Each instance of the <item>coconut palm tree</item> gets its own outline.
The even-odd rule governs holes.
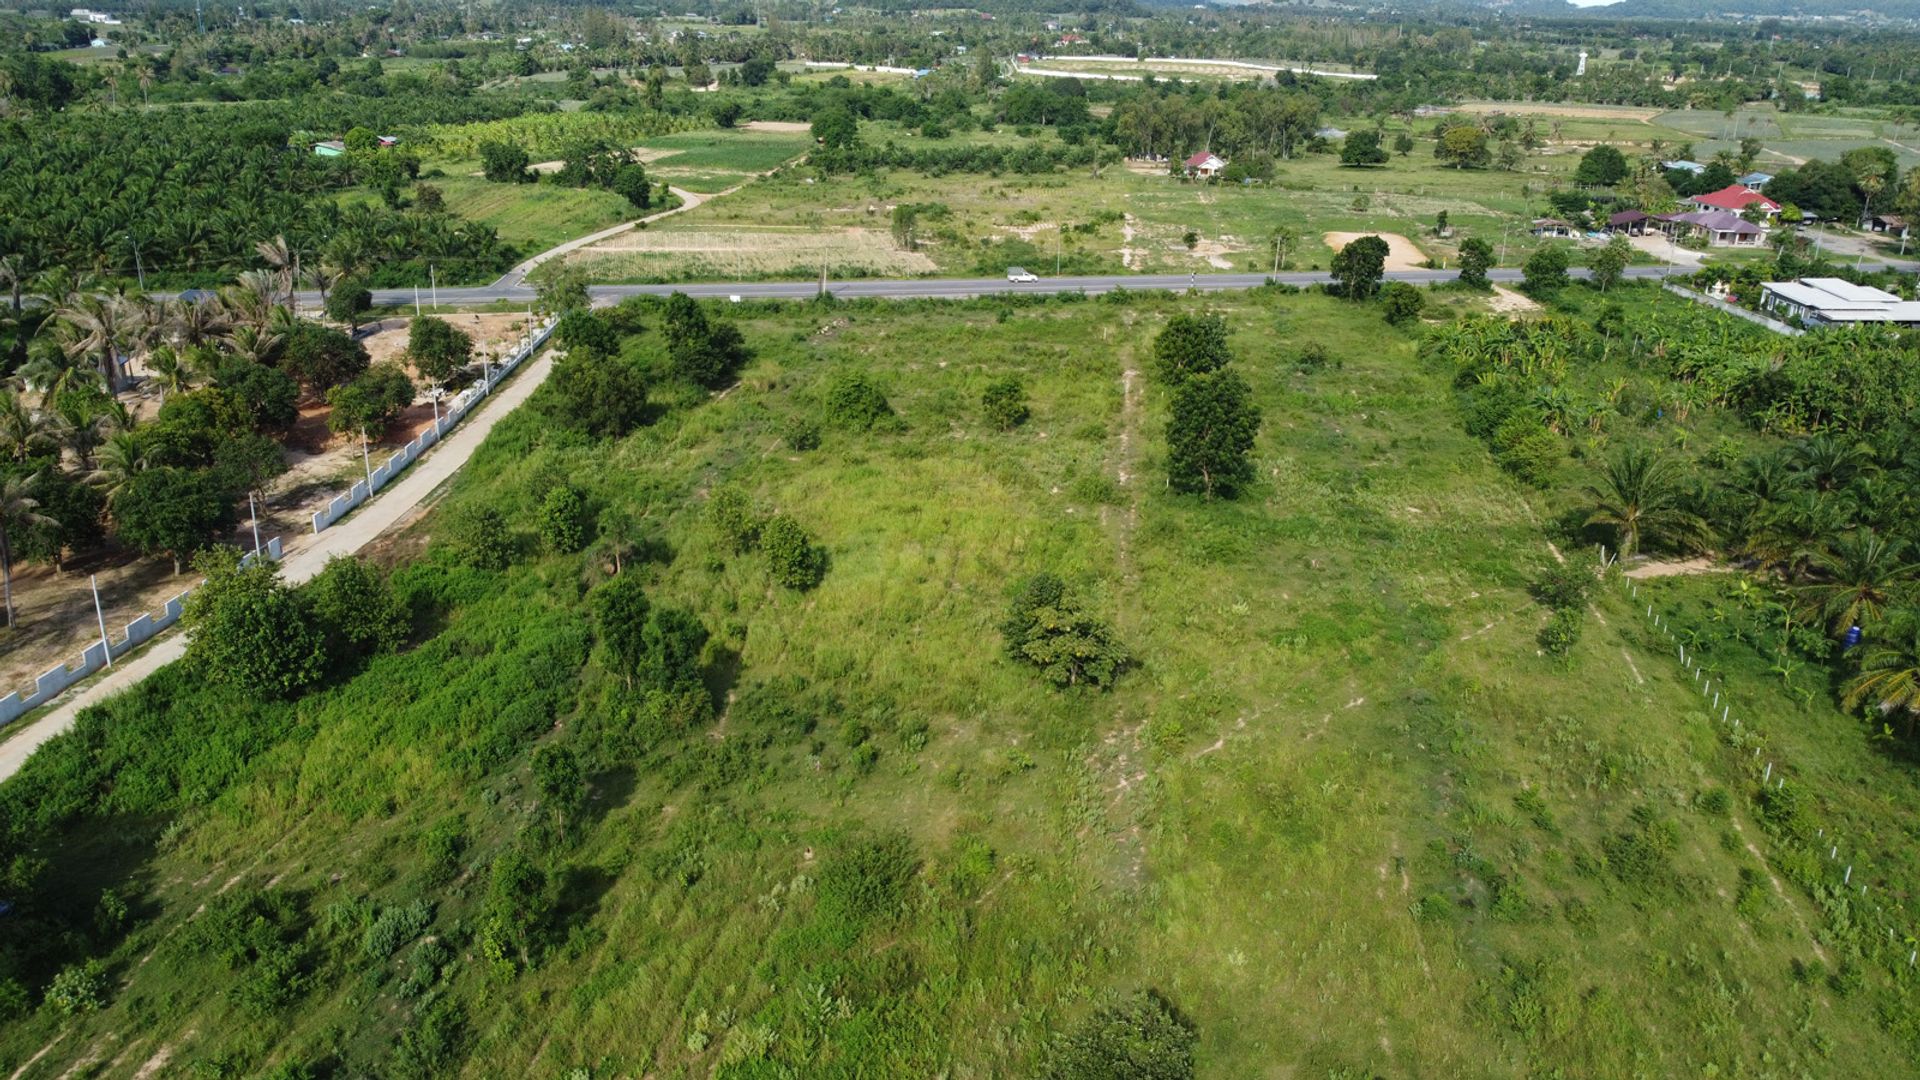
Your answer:
[[[0,453],[14,461],[21,461],[52,448],[58,443],[44,415],[31,408],[16,394],[10,391],[0,391]]]
[[[1801,597],[1825,620],[1836,637],[1852,626],[1868,627],[1879,621],[1886,608],[1911,590],[1916,572],[1920,572],[1920,565],[1905,560],[1906,546],[1901,541],[1884,539],[1870,528],[1836,537],[1829,550],[1816,554],[1810,567],[1819,580],[1800,588]]]
[[[1593,502],[1586,524],[1610,526],[1616,531],[1618,547],[1623,558],[1631,558],[1644,542],[1681,547],[1703,546],[1709,539],[1709,529],[1699,515],[1684,506],[1678,475],[1671,461],[1644,447],[1630,447],[1613,456],[1601,469],[1596,482],[1587,485],[1585,490]]]
[[[10,538],[19,530],[55,524],[54,519],[38,512],[39,502],[33,496],[42,475],[38,472],[25,476],[12,476],[0,481],[0,585],[4,592],[5,626],[10,629],[16,624],[11,589],[11,559]]]
[[[222,338],[229,329],[223,304],[204,299],[199,301],[177,303],[172,310],[172,323],[170,330],[172,341],[183,348],[209,344]]]
[[[114,497],[123,491],[137,473],[148,467],[149,463],[144,442],[135,430],[122,430],[109,436],[96,453],[96,467],[87,477],[87,481],[100,489],[110,507]]]
[[[169,393],[184,393],[192,389],[194,372],[171,347],[161,347],[149,354],[147,364],[160,391],[163,405]]]
[[[1889,620],[1887,632],[1860,647],[1859,670],[1848,682],[1843,698],[1847,708],[1875,705],[1883,714],[1898,709],[1904,710],[1909,733],[1920,716],[1920,613],[1909,610]]]
[[[257,242],[255,246],[257,252],[279,281],[280,293],[289,307],[294,303],[293,287],[300,274],[298,253],[291,248],[283,235],[277,235],[270,240]]]
[[[70,306],[62,308],[56,313],[61,325],[62,346],[70,358],[92,357],[96,360],[110,393],[117,393],[119,356],[139,322],[139,312],[123,297],[82,295]]]

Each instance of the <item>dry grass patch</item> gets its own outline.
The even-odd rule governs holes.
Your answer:
[[[864,273],[907,275],[931,272],[936,266],[925,253],[900,250],[887,232],[857,227],[833,230],[782,229],[767,227],[735,229],[708,227],[696,229],[668,229],[631,232],[571,254],[570,261],[587,264],[592,274],[600,280],[624,280],[637,278],[750,277],[816,271],[824,263],[833,272],[859,271]]]

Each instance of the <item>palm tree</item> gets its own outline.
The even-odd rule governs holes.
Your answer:
[[[1832,491],[1846,486],[1852,479],[1875,469],[1871,448],[1863,443],[1852,443],[1828,434],[1820,434],[1806,440],[1792,450],[1790,467],[1799,478],[1819,491]]]
[[[1636,554],[1643,541],[1674,546],[1702,546],[1709,538],[1708,528],[1700,516],[1683,506],[1678,476],[1670,460],[1660,457],[1645,447],[1630,447],[1615,455],[1600,471],[1597,482],[1585,486],[1594,503],[1586,524],[1611,526],[1616,530],[1621,558],[1629,558]]]
[[[110,393],[118,391],[118,354],[139,322],[137,312],[123,297],[82,295],[71,306],[60,309],[57,313],[62,325],[63,346],[69,358],[95,357]]]
[[[10,391],[0,391],[0,452],[13,461],[21,461],[55,446],[56,442],[44,415],[28,407],[18,395]]]
[[[291,249],[283,235],[277,235],[272,239],[255,243],[256,250],[262,259],[272,269],[280,284],[280,291],[290,307],[294,302],[293,286],[300,273],[298,253]]]
[[[1831,632],[1838,636],[1852,626],[1867,627],[1878,621],[1889,604],[1909,589],[1920,564],[1902,561],[1906,546],[1898,540],[1888,541],[1869,528],[1837,537],[1829,550],[1813,557],[1812,568],[1821,580],[1801,588],[1800,593],[1828,624]]]
[[[1876,705],[1883,714],[1898,709],[1905,709],[1909,733],[1920,716],[1920,613],[1908,611],[1889,621],[1888,633],[1862,647],[1859,654],[1859,669],[1848,684],[1842,700],[1847,708],[1857,708],[1865,704]]]
[[[174,342],[183,347],[190,347],[208,344],[222,337],[228,330],[223,304],[204,299],[193,302],[183,302],[173,306],[171,336]]]
[[[143,441],[134,430],[124,430],[109,436],[96,453],[96,467],[87,477],[88,482],[100,488],[110,507],[113,499],[133,480],[134,475],[148,467],[147,452]]]
[[[161,348],[153,351],[148,357],[147,366],[152,370],[154,379],[159,387],[163,405],[169,393],[185,393],[193,387],[193,371],[172,348]]]
[[[16,530],[56,524],[53,519],[38,512],[39,502],[33,495],[41,475],[37,472],[27,476],[11,476],[0,482],[0,580],[4,589],[5,625],[10,629],[16,624],[11,589],[11,564],[10,538]]]

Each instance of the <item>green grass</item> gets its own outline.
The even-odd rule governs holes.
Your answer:
[[[1802,841],[1766,830],[1753,814],[1754,758],[1705,719],[1697,687],[1615,587],[1602,592],[1570,664],[1538,655],[1544,613],[1525,587],[1551,560],[1544,525],[1561,507],[1513,484],[1461,429],[1448,384],[1375,310],[1309,295],[1212,296],[1264,414],[1254,488],[1230,504],[1169,494],[1161,452],[1167,393],[1150,378],[1152,335],[1192,300],[731,307],[757,357],[726,395],[685,395],[653,425],[616,444],[582,444],[526,411],[504,420],[446,497],[447,508],[487,502],[527,530],[540,491],[563,479],[638,517],[661,553],[636,567],[654,603],[693,611],[710,630],[713,691],[734,706],[708,730],[647,729],[593,652],[581,583],[601,573],[580,556],[530,556],[502,575],[424,560],[398,575],[420,614],[418,645],[294,706],[250,704],[165,676],[98,730],[122,765],[109,814],[62,834],[54,869],[67,903],[84,908],[109,883],[139,896],[136,928],[113,948],[108,1008],[69,1022],[41,1010],[0,1030],[0,1062],[38,1080],[93,1055],[100,1075],[127,1076],[164,1045],[178,1068],[332,1060],[344,1071],[396,1072],[394,1040],[453,1002],[458,1051],[434,1075],[748,1075],[723,1050],[769,1034],[759,1068],[799,1075],[1033,1076],[1046,1040],[1108,991],[1154,986],[1199,1025],[1201,1075],[1533,1076],[1544,1061],[1571,1075],[1897,1075],[1910,1069],[1906,978],[1875,944],[1915,880],[1913,775],[1813,693],[1795,691],[1732,638],[1706,645],[1742,712],[1855,858],[1869,898],[1839,899]],[[540,818],[526,757],[545,742],[606,749],[576,840],[540,852],[563,872],[562,917],[543,962],[509,981],[487,977],[471,943],[488,861]],[[995,630],[1011,580],[1044,568],[1064,575],[1141,659],[1110,694],[1058,694],[1002,657]],[[310,983],[286,1008],[249,1020],[226,997],[244,972],[189,949],[182,927],[231,880],[238,894],[268,884],[295,897]],[[771,587],[761,557],[722,551],[702,514],[721,483],[800,521],[831,553],[825,583],[803,595]],[[395,907],[424,895],[453,954],[450,979],[419,998],[402,993],[406,956],[374,961],[321,914],[356,897]],[[922,861],[900,914],[850,928],[832,922],[816,898],[827,867],[861,835],[907,834]],[[824,386],[847,366],[870,373],[899,417],[898,431],[828,432],[820,449],[795,453],[780,439],[793,417],[821,417]],[[1702,578],[1647,587],[1677,625],[1710,628],[1729,582]],[[814,724],[757,748],[743,700],[769,681]],[[456,818],[472,841],[450,886],[422,885],[421,835]],[[1009,374],[1025,381],[1034,417],[1011,434],[983,429],[980,391]],[[1308,341],[1326,345],[1336,366],[1302,375],[1290,360]],[[141,796],[172,776],[184,794],[157,810]],[[1708,789],[1732,792],[1730,817],[1695,808]],[[627,348],[648,363],[662,351],[647,333]],[[141,739],[181,739],[181,754],[158,754]],[[1435,293],[1448,316],[1474,300]]]
[[[563,187],[549,184],[501,184],[474,177],[450,176],[428,181],[442,189],[449,212],[497,229],[502,239],[528,253],[541,251],[566,241],[616,225],[651,211],[637,211],[625,198],[607,190]]]

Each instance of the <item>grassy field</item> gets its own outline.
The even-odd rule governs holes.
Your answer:
[[[687,132],[647,139],[640,145],[657,156],[648,167],[651,174],[678,186],[705,193],[719,191],[750,180],[754,175],[770,171],[805,153],[812,143],[805,133],[734,131]]]
[[[913,276],[932,272],[936,266],[925,254],[901,250],[886,231],[857,228],[835,230],[763,227],[728,229],[710,226],[687,229],[670,224],[630,233],[575,252],[568,261],[584,267],[595,281],[656,281],[745,280],[816,273],[823,264],[836,276],[887,277]]]
[[[562,187],[549,184],[502,184],[467,176],[452,176],[430,181],[443,190],[449,212],[497,229],[502,239],[529,253],[545,250],[565,241],[604,229],[641,215],[624,197],[605,190]]]
[[[147,1064],[239,1076],[297,1064],[391,1076],[1033,1076],[1048,1040],[1111,991],[1157,988],[1198,1025],[1202,1076],[1534,1075],[1899,1075],[1913,1068],[1905,979],[1874,945],[1916,880],[1913,776],[1817,694],[1798,694],[1734,642],[1712,657],[1744,713],[1874,891],[1854,898],[1754,816],[1757,759],[1707,719],[1697,681],[1635,613],[1654,600],[1679,628],[1706,624],[1732,582],[1704,577],[1605,591],[1570,663],[1540,656],[1529,583],[1555,559],[1540,506],[1462,432],[1445,375],[1415,357],[1417,335],[1326,297],[1261,293],[1213,298],[1264,415],[1254,488],[1231,504],[1169,494],[1162,455],[1166,394],[1150,375],[1153,334],[1194,300],[733,307],[755,358],[729,393],[679,396],[653,425],[612,444],[569,438],[528,410],[503,422],[439,508],[390,551],[416,612],[415,645],[294,706],[234,701],[168,676],[101,730],[122,808],[177,788],[175,809],[104,814],[64,833],[53,870],[74,905],[114,886],[135,898],[133,929],[112,948],[104,1009],[65,1021],[43,1008],[0,1029],[0,1063],[24,1079],[131,1075]],[[591,640],[583,586],[605,573],[596,556],[529,555],[501,574],[415,557],[449,514],[484,502],[527,529],[542,492],[564,480],[643,524],[647,594],[707,626],[711,726],[663,733],[618,692]],[[492,975],[472,944],[489,862],[546,818],[527,768],[531,749],[600,745],[588,808],[540,857],[558,874],[559,913],[531,971]],[[1140,659],[1112,693],[1056,692],[1002,657],[995,632],[1012,580],[1044,569],[1063,575]],[[725,484],[800,522],[830,553],[825,583],[801,595],[771,586],[761,556],[729,554],[705,519],[709,494]],[[918,867],[896,909],[865,923],[835,922],[824,897],[866,837],[905,835]],[[197,927],[247,927],[248,911],[300,943],[298,988],[268,1011],[248,1013],[258,968],[224,956]],[[829,429],[817,450],[792,451],[780,433],[823,412],[828,384],[848,369],[867,373],[897,418],[868,433]],[[1006,375],[1024,381],[1034,416],[1010,434],[980,422],[981,389]],[[1310,342],[1331,362],[1303,373],[1293,359]],[[1660,294],[1630,290],[1614,297],[1639,313]],[[661,345],[644,333],[626,349],[651,362]],[[1478,301],[1436,293],[1447,316]],[[196,748],[162,756],[143,737]]]

